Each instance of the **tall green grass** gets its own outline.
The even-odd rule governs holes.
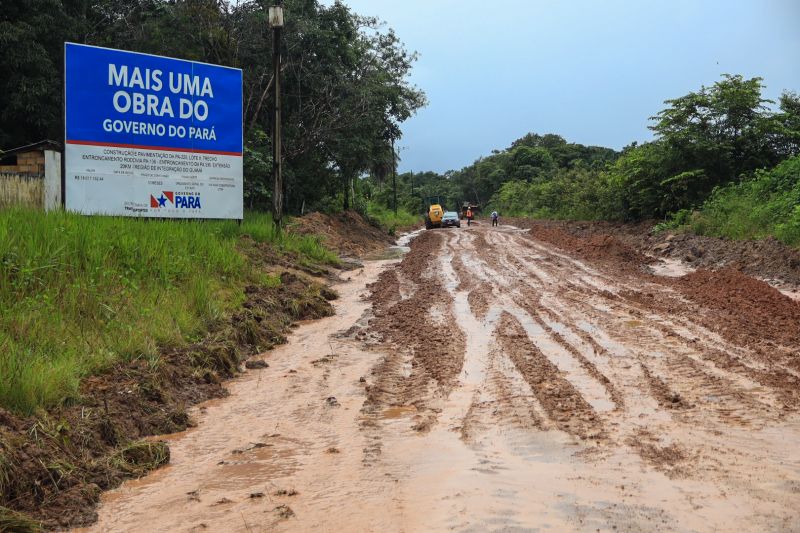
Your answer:
[[[281,251],[295,253],[301,262],[321,264],[338,265],[340,260],[337,255],[325,247],[317,236],[295,234],[289,231],[278,231],[273,223],[273,217],[268,213],[247,213],[245,220],[239,229],[239,233],[250,235],[256,242],[268,242]]]
[[[376,203],[370,202],[367,207],[367,215],[389,231],[392,235],[398,227],[410,226],[422,223],[422,217],[414,214],[398,206],[397,214],[393,209],[384,207]]]
[[[237,248],[240,234],[248,233],[255,241],[271,243],[279,252],[293,252],[300,261],[334,264],[338,259],[314,238],[274,231],[270,215],[248,214],[242,226],[233,221],[171,221],[82,216],[63,212],[44,212],[26,209],[0,210],[0,405],[26,414],[76,397],[80,379],[121,360],[143,358],[157,366],[160,346],[180,345],[198,338],[242,300],[244,283],[265,279],[253,271]]]

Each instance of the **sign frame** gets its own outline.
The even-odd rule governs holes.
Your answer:
[[[62,160],[62,204],[66,210],[88,215],[124,216],[144,218],[210,219],[242,220],[244,214],[244,175],[243,71],[238,68],[151,54],[69,42],[64,42],[64,156]]]

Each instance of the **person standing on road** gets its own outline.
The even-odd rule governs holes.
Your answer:
[[[492,225],[493,227],[498,226],[499,222],[498,218],[499,218],[497,211],[493,211],[491,214]]]
[[[470,207],[469,206],[466,212],[466,216],[468,224],[469,227],[473,218],[473,213]]]

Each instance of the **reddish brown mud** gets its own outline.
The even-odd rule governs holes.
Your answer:
[[[533,233],[513,226],[424,231],[401,262],[370,262],[338,288],[337,316],[301,326],[287,345],[268,354],[269,367],[236,379],[228,399],[212,401],[199,411],[199,426],[171,439],[172,461],[168,467],[105,496],[96,531],[484,531],[488,530],[669,531],[800,531],[800,480],[797,327],[800,322],[800,304],[742,273],[699,271],[688,276],[655,275],[650,259],[618,238],[585,237],[556,229]]]

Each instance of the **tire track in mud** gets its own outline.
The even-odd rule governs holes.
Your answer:
[[[698,395],[699,403],[703,404],[701,394],[725,397],[727,403],[737,404],[740,414],[773,412],[776,404],[786,404],[797,392],[791,385],[797,382],[780,369],[762,369],[753,367],[759,363],[752,361],[744,365],[746,350],[725,343],[699,325],[690,323],[678,315],[671,315],[668,321],[661,310],[654,311],[622,297],[613,299],[616,315],[606,308],[592,304],[593,293],[571,287],[579,296],[560,295],[576,308],[581,308],[586,316],[593,316],[596,323],[602,323],[612,337],[623,340],[628,348],[649,365],[669,366],[671,371],[656,372],[678,376],[673,380],[693,384],[685,387],[687,395]],[[732,412],[730,407],[722,406],[719,412],[723,417]],[[672,378],[661,378],[667,382]],[[758,390],[767,387],[768,391]]]
[[[784,409],[794,411],[800,409],[800,376],[781,362],[767,360],[746,346],[740,346],[718,337],[716,333],[706,329],[704,325],[695,324],[680,315],[697,314],[693,305],[689,302],[672,299],[672,303],[657,301],[652,294],[630,291],[624,291],[619,294],[624,301],[640,308],[649,305],[655,308],[659,313],[670,314],[679,327],[669,327],[661,323],[656,323],[659,330],[666,336],[674,339],[688,349],[695,349],[699,343],[704,346],[700,354],[704,360],[710,361],[716,368],[737,374],[773,391],[784,405]]]
[[[367,397],[363,409],[365,427],[375,427],[383,410],[392,407],[414,407],[416,411],[415,431],[427,431],[435,423],[440,407],[436,404],[448,394],[456,382],[464,362],[464,335],[457,326],[451,302],[447,291],[433,267],[435,258],[440,254],[443,239],[437,232],[426,232],[413,241],[410,251],[396,269],[383,272],[377,282],[370,286],[374,317],[369,325],[391,349],[372,371],[372,382],[367,389]],[[405,279],[409,294],[396,300],[384,298],[386,294],[393,295],[400,293],[395,287],[402,287]],[[373,447],[366,455],[373,458],[380,452]]]
[[[669,431],[660,438],[647,431],[648,440],[643,437],[647,423],[661,409],[672,414],[690,412],[692,416],[680,415],[688,424],[705,419],[704,413],[711,410],[722,423],[747,427],[757,420],[761,426],[775,418],[771,392],[756,391],[764,381],[752,370],[747,372],[748,382],[726,368],[707,361],[709,353],[715,353],[714,345],[732,348],[740,358],[746,349],[729,345],[702,327],[680,316],[676,325],[646,307],[626,306],[627,300],[619,295],[621,282],[652,294],[670,293],[670,288],[637,279],[634,271],[626,270],[617,276],[605,275],[587,279],[592,270],[580,267],[575,275],[571,265],[581,266],[578,261],[546,256],[547,247],[531,245],[536,254],[507,252],[503,257],[517,282],[515,302],[526,310],[552,338],[579,360],[590,375],[604,383],[618,407],[616,416],[598,413],[602,419],[616,426],[617,444],[627,445],[647,463],[670,476],[688,476],[690,472],[713,471],[718,466],[713,456],[690,452],[679,442],[673,441]],[[639,322],[662,334],[653,336],[649,345],[635,338],[636,333],[618,325],[626,321]],[[669,350],[657,355],[652,350],[663,350],[671,338],[678,339],[687,353],[674,354]],[[583,313],[562,304],[565,291],[577,291],[582,297],[569,301]],[[636,394],[645,390],[657,403],[644,409]],[[628,357],[638,361],[637,365],[619,362],[617,346],[626,351]],[[596,363],[598,355],[608,363],[602,365],[606,370],[593,372],[588,356]],[[628,395],[636,409],[628,414],[625,409],[625,399]],[[670,388],[665,381],[680,385],[681,393]],[[504,235],[502,241],[512,242],[516,235]],[[502,261],[493,261],[495,268],[501,271]],[[605,328],[605,342],[596,338]],[[611,304],[595,305],[599,298]],[[611,313],[614,308],[618,312],[626,319]],[[717,349],[717,357],[726,351]],[[502,253],[502,245],[494,248]],[[574,327],[583,321],[586,326]],[[662,427],[660,422],[652,427]]]
[[[573,325],[583,318],[570,313],[566,316],[552,308],[542,304],[543,295],[555,295],[563,283],[571,284],[571,267],[578,265],[581,276],[595,272],[580,265],[573,259],[550,254],[549,249],[535,244],[518,232],[510,235],[497,234],[496,238],[512,245],[515,251],[520,249],[519,241],[538,253],[533,257],[525,253],[514,255],[507,253],[504,257],[513,267],[516,280],[512,299],[520,307],[546,332],[548,336],[570,354],[587,373],[605,388],[618,411],[625,407],[625,394],[606,374],[611,375],[611,367],[605,363],[606,370],[600,370],[598,356],[610,361],[611,355],[591,334]],[[588,290],[597,290],[597,283],[580,283]],[[545,264],[553,271],[549,274],[543,274],[541,265]],[[535,260],[537,267],[533,268],[532,262],[526,262],[519,258]],[[563,267],[559,272],[558,266]]]
[[[653,388],[651,377],[657,377],[671,392],[671,396],[679,396],[683,404],[695,408],[696,415],[710,412],[723,421],[745,424],[747,420],[761,420],[774,414],[772,393],[761,391],[758,383],[706,360],[711,349],[700,342],[685,341],[674,329],[661,323],[655,323],[643,316],[635,314],[621,321],[612,315],[603,321],[606,325],[606,331],[618,340],[628,338],[624,342],[626,348],[637,360],[641,368],[647,369],[648,374],[642,374],[659,405],[664,403],[664,398],[658,392],[660,388]],[[585,302],[572,301],[576,307],[583,307],[587,313],[597,312],[596,308],[587,309]]]
[[[559,429],[582,439],[600,439],[603,435],[602,426],[593,408],[567,379],[563,377],[561,372],[539,348],[531,341],[522,325],[515,317],[507,312],[503,312],[497,330],[497,335],[499,344],[529,384],[534,394],[550,420]]]
[[[619,317],[608,312],[607,306],[598,306],[591,301],[599,296],[611,301],[613,306],[625,305],[624,311],[629,315],[628,321],[633,322],[644,319],[649,327],[653,325],[667,337],[683,341],[683,350],[692,354],[693,358],[684,354],[678,357],[669,358],[674,370],[680,370],[680,377],[684,379],[693,375],[699,379],[701,387],[710,395],[725,395],[732,396],[735,403],[743,404],[747,411],[764,409],[761,404],[771,405],[770,398],[754,398],[748,402],[749,391],[766,382],[757,372],[746,371],[745,375],[752,380],[743,390],[737,382],[741,379],[728,373],[732,370],[724,365],[719,366],[712,361],[710,366],[697,359],[707,359],[706,355],[713,354],[716,362],[723,360],[723,351],[710,349],[709,344],[715,343],[708,332],[698,331],[696,325],[681,322],[680,326],[691,328],[694,335],[689,339],[672,327],[667,326],[663,317],[654,316],[652,310],[636,305],[629,305],[628,299],[607,291],[599,291],[584,284],[575,284],[568,281],[564,290],[578,291],[580,298],[573,298],[561,291],[560,297],[567,299],[577,307],[583,308],[585,316],[601,317],[595,321],[617,330],[613,336],[622,339],[631,336],[630,332],[620,331],[612,326],[621,321]],[[655,290],[662,294],[666,289],[649,283],[644,289],[652,296]],[[664,343],[664,337],[659,336],[649,344],[661,347]],[[718,410],[722,416],[727,416],[733,411],[728,407],[722,407]],[[622,291],[612,286],[610,290],[629,294],[634,291],[627,289]],[[605,350],[599,350],[596,342],[592,338],[595,353],[601,353]],[[624,341],[635,346],[642,344],[639,339],[632,343],[630,340]],[[580,334],[586,341],[590,336],[584,332]],[[646,352],[651,348],[646,346],[639,351]],[[737,369],[741,370],[745,366],[740,363]],[[702,348],[698,350],[698,340]],[[720,380],[726,380],[724,384],[720,384]],[[690,366],[691,372],[685,372]]]
[[[553,428],[530,386],[510,359],[496,344],[496,325],[502,305],[497,301],[497,295],[502,294],[503,286],[497,282],[502,279],[485,264],[475,245],[476,240],[483,249],[487,246],[483,236],[472,233],[460,233],[453,236],[448,235],[447,249],[451,256],[450,263],[458,283],[453,292],[456,299],[459,292],[467,292],[468,309],[490,340],[487,346],[488,357],[482,382],[471,399],[470,405],[461,423],[460,436],[463,441],[476,446],[481,435],[496,427],[513,428],[524,430],[548,430]],[[470,267],[465,266],[468,260]],[[487,316],[493,310],[492,316]]]
[[[670,287],[652,281],[652,277],[632,266],[616,270],[614,261],[587,264],[519,232],[476,228],[463,231],[432,231],[397,269],[401,285],[412,287],[391,308],[404,313],[417,305],[437,310],[427,315],[427,327],[446,328],[453,318],[464,342],[460,349],[470,351],[477,335],[492,335],[490,342],[481,342],[481,354],[467,353],[453,366],[446,358],[440,368],[448,380],[436,375],[409,349],[404,358],[398,349],[374,370],[376,375],[397,376],[405,372],[403,393],[377,404],[408,403],[420,407],[414,416],[416,430],[423,419],[430,426],[438,420],[437,431],[449,430],[481,459],[479,463],[503,468],[493,443],[507,433],[510,449],[523,450],[534,434],[571,436],[585,447],[574,454],[575,459],[598,466],[617,456],[673,480],[712,481],[726,487],[747,486],[757,447],[742,448],[741,431],[765,428],[779,420],[783,403],[779,387],[766,385],[777,369],[754,358],[750,347],[738,345],[712,331],[692,314],[692,303]],[[397,318],[394,327],[401,334],[386,346],[397,348],[399,340],[421,332]],[[406,426],[376,424],[376,433],[394,431]],[[475,466],[473,471],[497,474],[495,467]],[[774,460],[766,467],[772,474],[781,470]],[[736,444],[727,444],[729,431],[736,431]],[[769,489],[753,488],[753,494],[770,494]],[[765,435],[758,446],[772,447]],[[413,372],[429,379],[411,380]],[[415,301],[405,310],[403,301]]]
[[[690,407],[684,399],[676,392],[672,391],[662,378],[652,374],[648,367],[642,363],[640,363],[641,370],[649,386],[652,396],[657,400],[660,407],[670,409],[685,409]]]
[[[618,410],[623,404],[623,397],[610,381],[585,357],[539,316],[526,300],[509,293],[506,289],[520,287],[520,280],[504,280],[508,275],[508,269],[503,270],[494,242],[494,237],[501,234],[491,233],[487,240],[482,232],[473,239],[473,243],[479,243],[475,249],[457,250],[451,245],[455,260],[459,253],[472,255],[471,262],[474,272],[492,280],[491,284],[484,282],[470,292],[470,301],[478,290],[494,298],[493,292],[504,295],[503,299],[493,301],[498,310],[507,310],[516,317],[530,323],[529,327],[538,326],[536,330],[526,332],[529,338],[560,372],[566,371],[565,377],[585,398],[592,398],[592,403],[605,406],[606,402],[606,393]],[[586,376],[580,375],[569,361],[570,357],[576,360],[578,365],[586,372]],[[471,304],[471,310],[480,318],[485,311],[485,305],[479,305],[476,310]],[[552,353],[552,342],[563,348],[563,353],[558,354]],[[457,273],[460,279],[467,279],[469,272],[464,269]],[[605,394],[591,384],[592,379],[596,381],[599,387],[605,389]],[[453,260],[453,264],[463,267],[465,262]],[[462,283],[458,286],[474,287],[474,283]],[[494,267],[489,267],[490,262]],[[537,425],[541,427],[540,421]]]
[[[746,344],[736,344],[736,335],[728,335],[726,340],[721,339],[717,333],[727,331],[698,309],[697,303],[686,299],[681,284],[673,280],[656,277],[635,267],[638,261],[631,261],[632,265],[624,268],[612,268],[619,260],[613,257],[606,263],[597,266],[601,268],[611,268],[617,277],[616,285],[622,280],[629,288],[612,288],[613,292],[597,291],[593,286],[580,282],[567,284],[567,288],[581,293],[581,298],[573,301],[578,305],[585,305],[592,297],[603,296],[610,302],[626,304],[630,314],[648,317],[647,324],[660,330],[664,335],[680,342],[705,372],[710,373],[712,382],[721,374],[734,374],[740,377],[726,376],[730,382],[741,387],[743,378],[750,383],[744,383],[745,392],[760,388],[766,388],[779,398],[779,403],[784,405],[784,409],[800,408],[800,378],[790,367],[798,361],[797,350],[790,350],[783,358],[763,357],[759,352],[759,347]],[[760,392],[755,402],[770,404],[776,403]],[[613,323],[615,317],[607,314],[602,323]],[[779,352],[781,347],[775,346],[768,341],[766,345]],[[531,244],[538,250],[543,251],[542,245]],[[722,282],[733,284],[729,276]],[[760,361],[769,360],[765,367]],[[614,279],[603,275],[603,280]],[[665,320],[663,316],[670,316],[670,321]],[[787,356],[792,363],[786,364]],[[595,305],[595,310],[603,311]]]
[[[446,245],[451,256],[450,263],[458,282],[455,291],[468,291],[467,299],[471,312],[480,320],[484,319],[494,298],[493,284],[486,280],[491,276],[478,276],[475,270],[470,271],[462,258],[462,254],[475,255],[472,234],[466,243],[461,242],[466,240],[462,233],[448,239]]]
[[[463,420],[460,430],[460,437],[467,443],[476,444],[481,434],[497,426],[518,428],[524,430],[547,430],[553,428],[546,415],[527,382],[507,355],[499,349],[495,349],[491,354],[484,381],[479,392],[475,396]]]
[[[589,327],[578,330],[580,337],[591,344],[594,353],[616,358],[617,350],[595,339],[598,331],[605,329],[604,335],[638,359],[638,368],[649,392],[658,402],[659,408],[677,414],[687,424],[697,424],[698,429],[719,435],[722,429],[714,427],[706,417],[710,410],[715,419],[729,427],[764,427],[783,417],[790,405],[797,405],[797,381],[790,371],[778,365],[763,366],[750,346],[739,345],[708,330],[706,321],[699,318],[695,310],[697,304],[672,291],[671,286],[652,281],[652,276],[627,268],[620,271],[612,269],[615,281],[608,289],[600,291],[594,283],[567,282],[549,302],[559,301],[558,310],[571,316],[561,322],[571,323],[583,319]],[[659,463],[654,452],[664,448],[663,456],[676,462],[693,463],[691,470],[716,471],[722,467],[715,455],[689,453],[682,459],[671,451],[680,448],[680,443],[659,448],[661,439],[652,435],[652,443],[634,448],[645,461],[662,470],[664,465]],[[649,302],[667,302],[666,305],[648,305],[640,300],[631,301],[631,294],[645,294]],[[541,261],[536,268],[549,269],[556,261]],[[726,465],[736,479],[736,459]],[[624,439],[629,447],[641,429]],[[678,429],[656,424],[669,434]],[[569,291],[578,292],[578,297],[565,297]],[[727,451],[731,457],[741,456],[738,451]],[[620,375],[613,371],[612,381],[619,381]],[[641,327],[652,330],[642,337]],[[562,280],[572,278],[562,272]],[[597,306],[598,297],[606,302]],[[637,324],[629,329],[625,323]],[[633,391],[628,386],[626,396]]]
[[[625,405],[624,395],[614,384],[575,344],[568,341],[564,336],[569,333],[574,334],[574,330],[565,324],[553,318],[553,313],[541,305],[540,297],[531,290],[529,286],[520,285],[519,290],[520,296],[515,298],[516,303],[530,315],[536,322],[552,339],[569,353],[587,373],[604,387],[615,406],[615,410],[622,410]],[[557,332],[556,328],[561,329],[564,334]],[[547,320],[541,315],[548,315]]]

